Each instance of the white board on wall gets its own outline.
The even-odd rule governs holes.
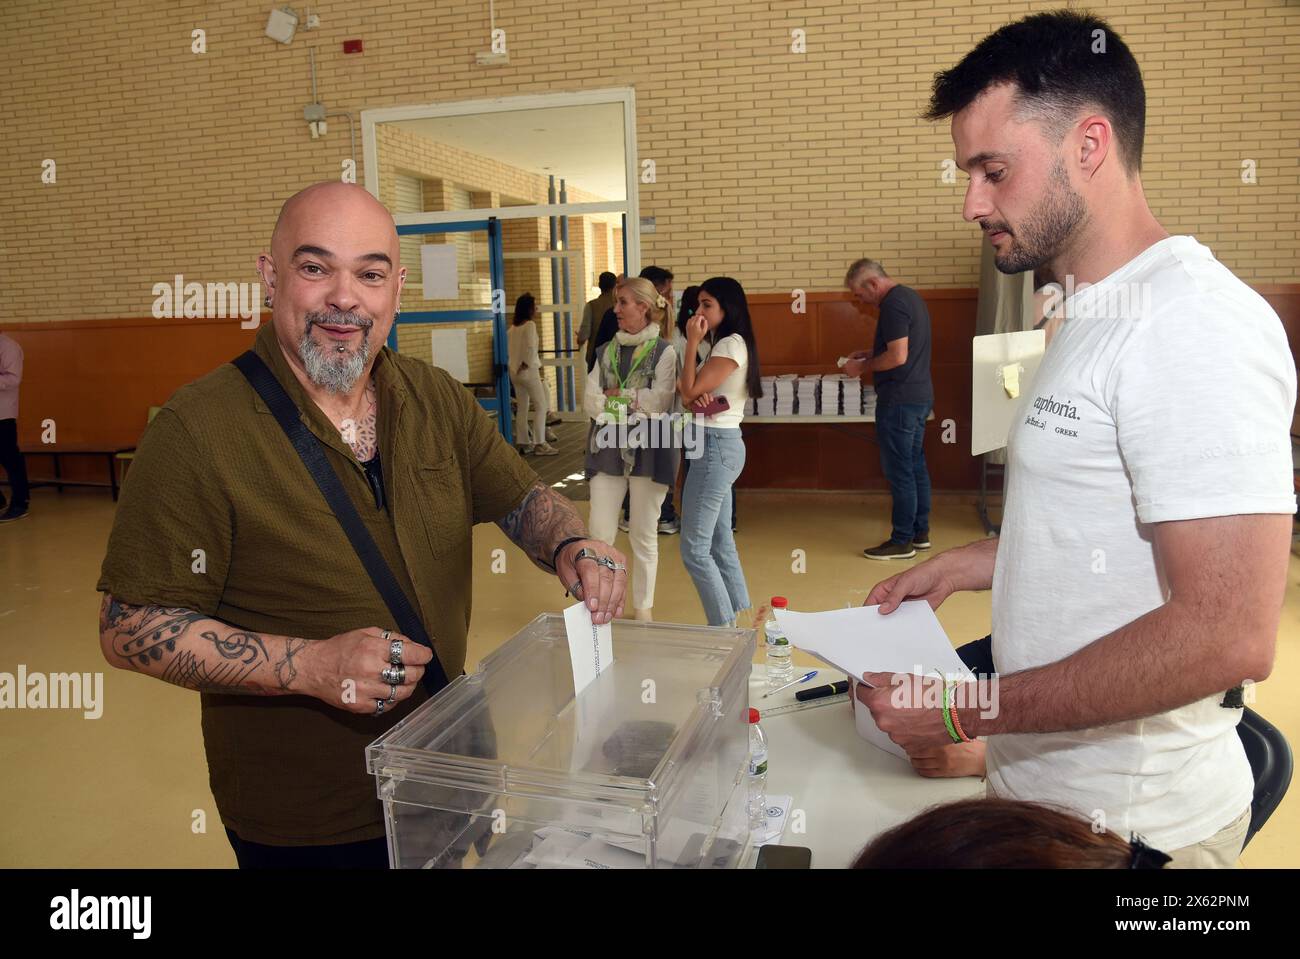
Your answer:
[[[977,455],[1005,447],[1014,421],[1032,384],[1045,350],[1045,333],[1042,329],[976,336],[972,341],[972,418],[971,453]]]
[[[433,329],[431,333],[431,356],[433,365],[444,370],[461,383],[469,382],[467,343],[467,329]]]
[[[440,244],[425,243],[421,247],[421,261],[423,296],[426,300],[455,299],[458,294],[457,258],[457,247],[452,243]]]

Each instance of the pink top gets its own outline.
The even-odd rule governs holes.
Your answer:
[[[21,381],[23,360],[23,350],[17,342],[8,336],[0,333],[0,419],[16,419],[18,414],[19,386]]]

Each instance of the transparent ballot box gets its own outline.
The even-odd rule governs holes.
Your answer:
[[[476,672],[459,678],[367,747],[367,763],[384,806],[390,863],[395,868],[649,868],[735,867],[748,839],[745,772],[748,750],[748,680],[755,647],[754,631],[616,620],[612,625],[613,660],[576,698],[564,616],[544,613],[483,660]]]

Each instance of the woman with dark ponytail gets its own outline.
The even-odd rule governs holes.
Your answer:
[[[761,397],[759,359],[745,294],[740,284],[730,277],[714,277],[700,285],[698,312],[686,322],[684,355],[677,389],[687,411],[696,415],[691,427],[703,437],[699,456],[688,471],[683,496],[681,554],[702,601],[709,625],[735,625],[738,613],[752,606],[731,529],[732,486],[744,467],[745,447],[740,428],[747,399]],[[702,342],[710,343],[709,358],[696,368]]]

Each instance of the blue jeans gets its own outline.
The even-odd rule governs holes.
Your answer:
[[[703,454],[692,462],[686,476],[682,497],[681,555],[698,591],[709,626],[718,626],[733,621],[738,611],[751,606],[731,527],[733,495],[732,485],[743,470],[746,452],[740,429],[703,427]]]
[[[892,543],[909,544],[917,534],[928,532],[931,506],[930,496],[931,488],[923,451],[923,441],[926,418],[931,408],[929,404],[889,404],[878,407],[876,424],[883,472],[890,485],[892,496]]]

